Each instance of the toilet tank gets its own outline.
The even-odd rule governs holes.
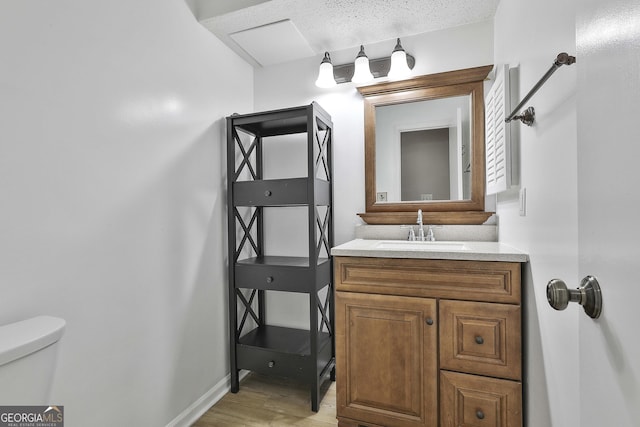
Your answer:
[[[63,335],[65,327],[65,320],[56,317],[46,316],[40,316],[5,325],[0,326],[0,405],[48,405],[54,376],[57,352],[57,343]]]

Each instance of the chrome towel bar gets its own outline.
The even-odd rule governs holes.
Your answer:
[[[521,115],[516,115],[526,103],[540,88],[561,65],[570,65],[576,62],[576,58],[563,52],[558,54],[551,67],[536,84],[515,108],[509,116],[505,120],[506,124],[516,119],[529,126],[533,124],[535,117],[535,111],[533,107],[529,107]]]

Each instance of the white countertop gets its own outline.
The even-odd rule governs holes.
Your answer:
[[[408,242],[407,247],[397,248],[393,246],[402,246],[404,241],[356,239],[330,249],[332,256],[378,257],[383,258],[410,258],[482,261],[528,262],[529,258],[527,254],[509,246],[496,242],[480,242],[476,241],[464,242],[434,242],[430,248],[431,242]]]

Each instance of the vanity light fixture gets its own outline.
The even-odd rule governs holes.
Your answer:
[[[361,83],[365,83],[374,79],[373,73],[372,75],[369,64],[369,60],[364,51],[363,45],[361,45],[360,50],[356,58],[354,63],[355,69],[353,76],[351,79],[352,82],[357,84]]]
[[[407,77],[411,74],[411,70],[407,62],[407,55],[400,42],[400,38],[398,38],[397,43],[392,53],[391,58],[391,62],[390,69],[388,75],[389,80],[399,80],[403,79]]]
[[[370,60],[366,55],[362,44],[354,63],[345,64],[333,66],[328,52],[326,52],[320,66],[316,86],[323,88],[329,88],[341,83],[352,82],[358,84],[366,83],[376,78],[380,78],[387,77],[391,80],[400,80],[410,76],[412,70],[415,64],[415,58],[407,53],[402,47],[400,43],[400,39],[397,39],[397,43],[390,57],[379,58]]]
[[[320,65],[318,77],[315,83],[317,87],[324,88],[328,88],[336,86],[336,81],[334,77],[334,70],[329,53],[326,51],[324,57]]]

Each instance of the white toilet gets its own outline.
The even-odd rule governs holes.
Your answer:
[[[54,375],[57,351],[56,344],[64,333],[65,321],[59,318],[48,316],[40,316],[6,325],[0,326],[0,405],[49,405],[50,393]]]

